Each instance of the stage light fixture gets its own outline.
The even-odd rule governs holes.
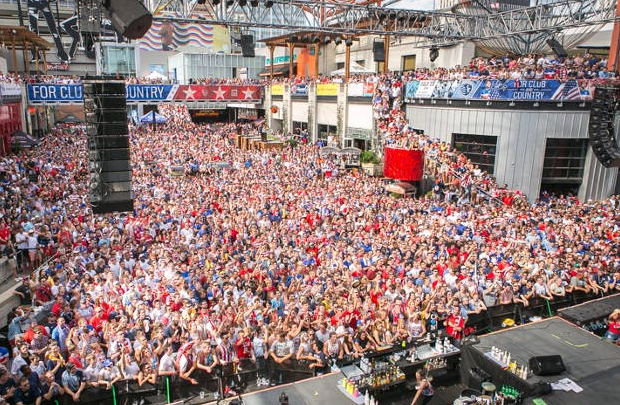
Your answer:
[[[331,41],[331,37],[328,35],[324,37],[323,42],[325,44],[329,44]]]
[[[354,41],[350,38],[347,38],[345,41],[345,45],[350,47],[351,45],[352,47],[353,42]]]
[[[243,7],[247,5],[247,0],[239,0],[238,3],[240,7]]]
[[[433,47],[434,48],[430,48],[430,53],[429,58],[430,56],[430,61],[433,62],[438,58],[439,54],[439,48]]]
[[[206,2],[206,0],[197,0],[197,4],[202,5],[204,5]]]
[[[395,20],[397,17],[397,13],[394,11],[390,11],[389,13],[389,17],[391,20]]]
[[[384,11],[382,10],[378,12],[377,15],[380,21],[385,20],[387,17],[387,13]]]
[[[226,6],[227,8],[232,6],[234,4],[234,0],[226,0]]]
[[[259,1],[257,0],[250,0],[250,5],[253,7],[258,7],[259,3]]]
[[[311,41],[312,43],[316,43],[320,42],[320,37],[316,34],[312,36]]]
[[[212,5],[214,6],[218,6],[220,4],[221,0],[212,0]]]
[[[402,22],[403,21],[406,19],[406,15],[404,11],[399,11],[397,14],[397,19]]]
[[[340,45],[342,42],[342,38],[340,36],[336,36],[334,40],[334,41],[336,45]]]
[[[290,38],[290,42],[292,43],[296,43],[299,42],[299,39],[297,35],[292,35]]]
[[[131,39],[138,39],[143,37],[150,28],[152,24],[153,16],[139,0],[109,0],[104,3],[106,9],[108,10],[111,22],[116,31],[120,33],[124,37]]]
[[[271,0],[265,0],[264,5],[267,8],[271,8],[273,5],[273,1]]]

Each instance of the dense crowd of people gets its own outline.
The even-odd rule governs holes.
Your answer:
[[[0,254],[17,257],[29,270],[48,263],[25,279],[16,291],[23,304],[14,310],[9,324],[10,366],[0,368],[0,395],[10,403],[32,404],[35,397],[49,402],[65,394],[78,403],[86,389],[109,389],[118,380],[133,380],[139,385],[154,383],[157,376],[167,376],[195,384],[205,375],[223,374],[228,395],[242,383],[236,372],[255,368],[258,385],[279,384],[284,370],[299,366],[321,372],[343,358],[355,358],[382,347],[423,338],[430,330],[443,329],[456,341],[467,331],[467,318],[493,305],[511,303],[527,306],[537,298],[552,300],[577,290],[595,296],[620,290],[620,202],[616,196],[599,202],[581,202],[571,197],[551,197],[531,203],[505,188],[448,145],[411,130],[400,108],[403,78],[397,75],[377,75],[373,104],[385,144],[426,150],[426,170],[437,179],[431,192],[423,198],[396,199],[386,194],[380,180],[342,169],[320,155],[320,146],[304,143],[278,151],[241,151],[234,146],[235,134],[257,132],[255,125],[215,124],[202,126],[193,124],[184,105],[161,105],[160,112],[169,119],[169,124],[131,129],[131,153],[135,199],[134,212],[94,216],[87,200],[88,156],[83,127],[56,127],[38,147],[0,159]],[[44,324],[35,322],[40,311],[50,312]],[[182,176],[172,176],[172,168],[183,166]]]

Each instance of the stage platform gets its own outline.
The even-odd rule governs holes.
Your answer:
[[[580,326],[586,326],[591,323],[601,321],[608,317],[616,308],[620,308],[620,293],[616,293],[616,294],[590,301],[577,305],[561,309],[558,311],[558,315],[563,318]]]
[[[290,405],[358,405],[340,391],[337,386],[340,380],[345,376],[340,372],[337,372],[315,377],[292,383],[281,385],[242,395],[241,398],[244,405],[275,405],[279,404],[279,398],[282,392],[286,393],[289,399]],[[235,398],[230,398],[225,401],[212,402],[211,404],[226,404]]]
[[[467,370],[472,367],[479,367],[491,375],[494,383],[499,387],[503,384],[511,385],[527,395],[524,404],[533,404],[533,399],[540,398],[548,405],[603,405],[620,403],[620,347],[611,344],[569,322],[557,317],[492,333],[479,338],[479,343],[462,345],[462,353],[461,374],[466,384]],[[561,355],[567,370],[560,375],[543,377],[532,376],[526,380],[522,380],[506,370],[486,356],[493,346],[509,351],[519,364],[526,364],[532,356]],[[581,393],[556,391],[544,396],[536,395],[536,383],[541,382],[555,382],[568,377],[584,389]]]

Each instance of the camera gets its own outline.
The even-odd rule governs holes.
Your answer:
[[[289,399],[286,393],[284,392],[282,392],[279,397],[279,404],[282,405],[289,405]]]

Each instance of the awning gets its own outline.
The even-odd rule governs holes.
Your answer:
[[[397,182],[399,183],[394,183],[386,186],[385,189],[387,192],[391,192],[396,194],[405,195],[414,194],[416,190],[415,186],[409,183],[403,182]]]
[[[68,114],[62,118],[58,119],[56,122],[56,124],[61,123],[82,123],[82,121],[72,113],[70,113]]]
[[[229,103],[228,102],[227,107],[232,108],[257,108],[255,103]]]
[[[288,64],[285,64],[281,65],[274,65],[273,70],[273,72],[274,76],[281,75],[288,75],[289,71],[289,66]],[[259,76],[265,77],[266,76],[270,76],[270,66],[266,66],[264,70],[263,71],[259,73]],[[295,62],[293,65],[293,72],[295,75],[297,65]]]

